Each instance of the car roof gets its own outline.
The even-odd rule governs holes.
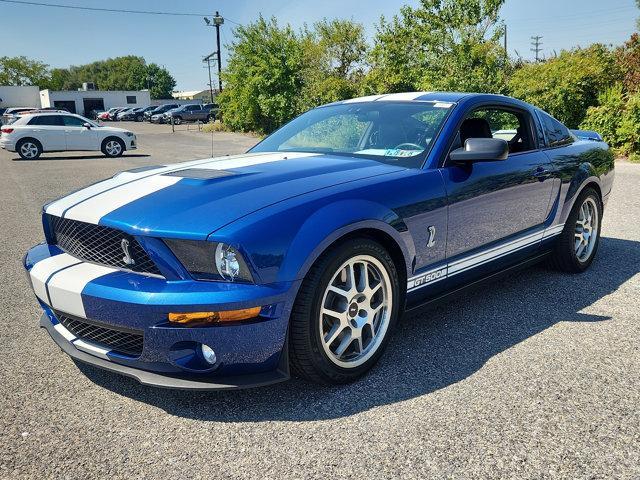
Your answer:
[[[458,102],[463,98],[470,95],[478,95],[474,94],[459,92],[423,92],[407,92],[384,94],[372,95],[345,100],[332,103],[332,104],[339,104],[348,103],[397,101],[413,101],[442,102]]]

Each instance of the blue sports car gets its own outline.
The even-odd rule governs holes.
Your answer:
[[[30,249],[23,260],[33,289],[44,311],[40,323],[63,350],[74,359],[138,379],[143,384],[186,389],[224,389],[263,385],[287,379],[291,373],[324,384],[351,382],[368,371],[380,358],[401,314],[522,266],[546,259],[550,267],[576,274],[588,268],[597,252],[603,212],[615,178],[613,155],[595,132],[573,132],[545,112],[515,99],[499,95],[420,92],[370,96],[325,105],[301,115],[256,145],[247,154],[129,170],[48,204],[42,209],[45,242]]]

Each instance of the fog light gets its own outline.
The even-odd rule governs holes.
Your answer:
[[[216,355],[213,349],[207,345],[202,343],[201,348],[201,352],[206,362],[212,365],[216,363],[217,360]]]

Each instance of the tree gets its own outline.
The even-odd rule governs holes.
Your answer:
[[[4,56],[0,58],[0,85],[12,85],[16,86],[31,85],[39,86],[48,80],[48,66],[42,62],[35,60],[31,60],[24,56],[12,57]]]
[[[622,82],[624,87],[627,92],[634,93],[640,90],[640,34],[634,33],[631,38],[615,51],[616,61],[617,65],[621,72],[622,76]]]
[[[84,82],[94,82],[99,90],[134,90],[149,89],[151,98],[158,99],[171,98],[171,94],[176,84],[174,79],[167,70],[155,64],[146,64],[144,58],[136,56],[124,56],[94,62],[84,65],[72,66],[67,69],[57,68],[51,70],[50,79],[46,82],[47,88],[55,90],[73,90],[81,87]]]
[[[150,94],[152,99],[168,99],[172,98],[172,92],[176,85],[176,81],[165,68],[160,67],[156,64],[152,63],[146,66],[146,81],[143,88],[150,88]]]
[[[302,86],[305,54],[301,39],[295,33],[290,26],[280,27],[275,18],[267,20],[261,16],[256,22],[236,28],[234,43],[228,46],[230,57],[223,78],[226,87],[219,98],[225,124],[236,130],[268,133],[292,118],[299,112],[299,97]]]
[[[504,31],[498,15],[504,0],[421,0],[418,8],[407,6],[401,8],[400,13],[388,21],[383,17],[377,27],[374,47],[370,58],[372,66],[363,87],[363,93],[380,93],[417,90],[449,90],[506,93],[508,76],[510,69],[509,60],[499,41]]]
[[[363,25],[347,20],[324,20],[315,24],[312,31],[306,30],[301,34],[301,42],[303,46],[304,56],[303,85],[300,97],[299,110],[304,111],[319,105],[353,97],[357,95],[364,72],[367,47]]]
[[[510,81],[510,87],[512,95],[535,105],[547,111],[571,128],[576,128],[584,119],[588,108],[598,104],[598,95],[616,82],[621,74],[616,64],[615,57],[611,50],[600,44],[595,44],[585,49],[578,48],[570,51],[563,51],[556,57],[545,62],[527,64],[514,73]]]

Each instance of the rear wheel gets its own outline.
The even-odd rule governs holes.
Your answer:
[[[178,116],[174,117],[173,118],[173,123],[176,125],[180,125],[182,122],[182,118]]]
[[[295,374],[319,383],[332,384],[346,383],[355,380],[373,367],[383,353],[399,314],[400,298],[398,275],[392,259],[383,247],[374,241],[366,239],[357,239],[348,241],[323,255],[307,274],[293,308],[289,338],[291,366]]]
[[[41,154],[43,149],[41,143],[34,139],[23,139],[18,142],[16,146],[16,150],[22,159],[30,160],[37,159]]]
[[[599,245],[603,207],[599,196],[593,188],[587,188],[580,194],[568,218],[562,233],[559,237],[550,262],[553,267],[559,270],[571,273],[580,273],[587,269],[593,261]]]
[[[104,140],[103,144],[101,149],[104,155],[108,157],[118,157],[122,155],[125,149],[124,142],[120,139],[111,137]]]

